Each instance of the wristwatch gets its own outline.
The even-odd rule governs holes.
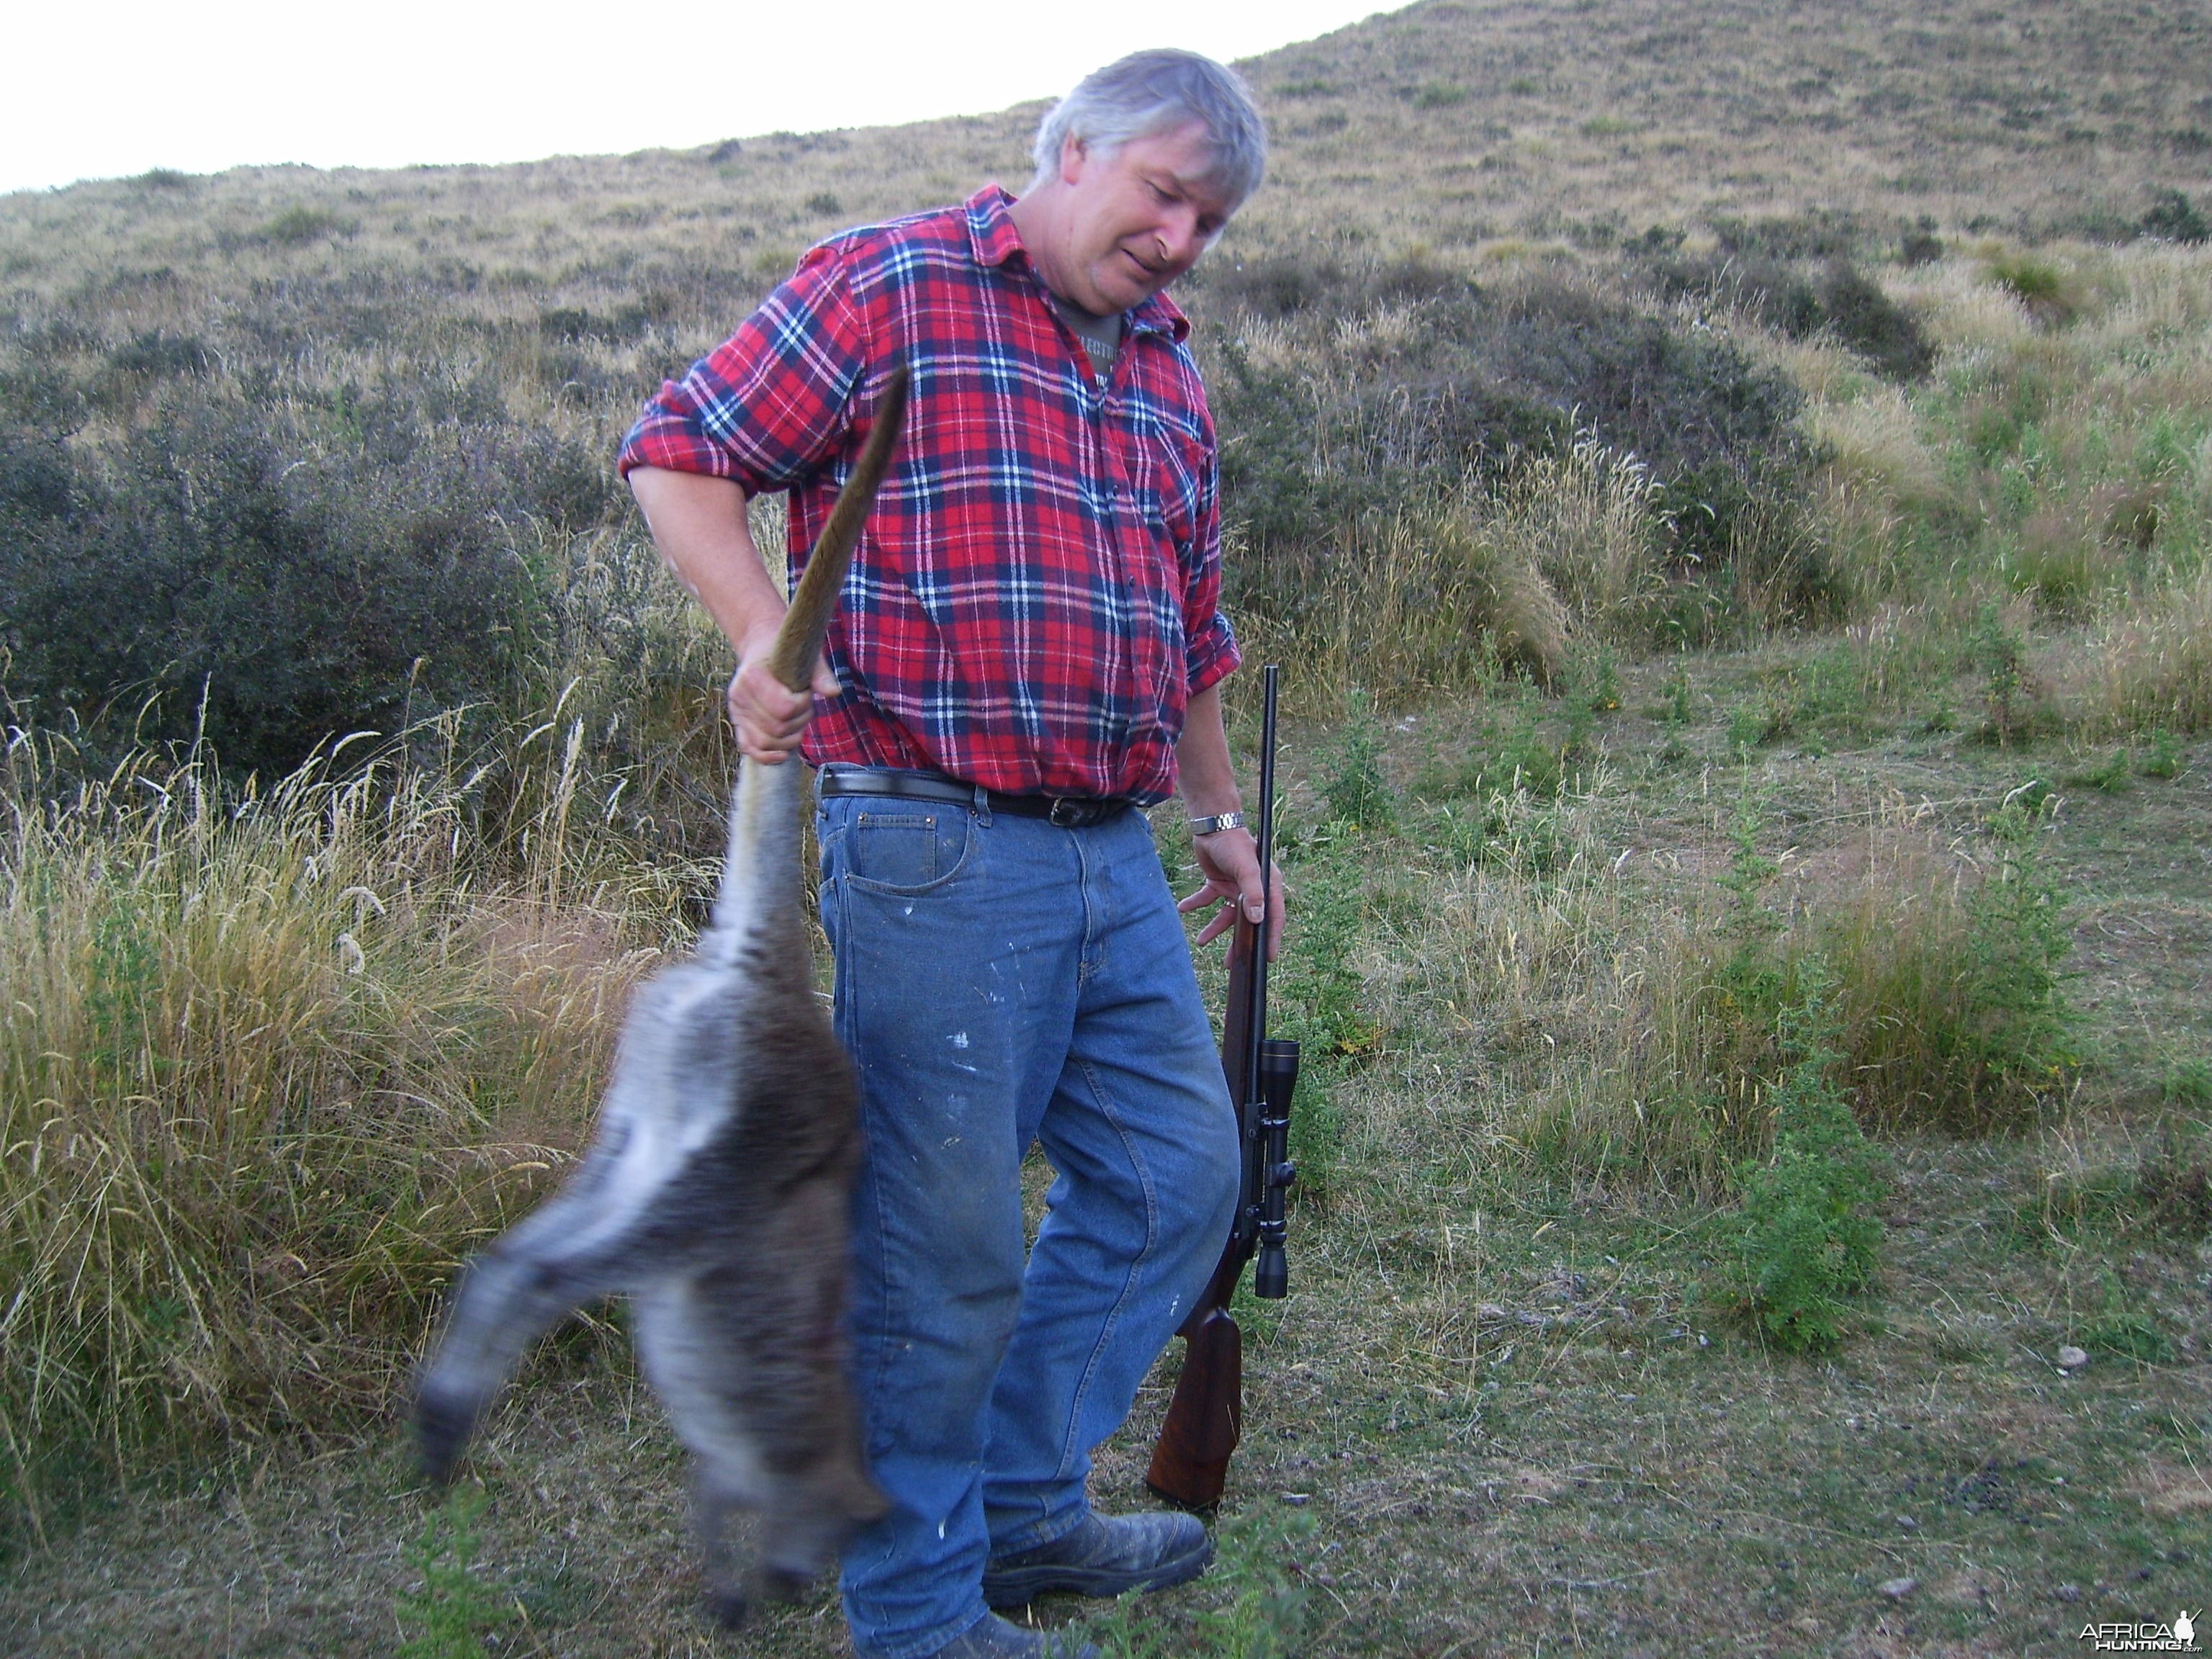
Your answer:
[[[1189,820],[1190,831],[1194,836],[1206,836],[1228,830],[1243,827],[1246,819],[1242,811],[1233,811]]]

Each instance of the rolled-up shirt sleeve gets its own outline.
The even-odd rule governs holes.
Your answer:
[[[834,243],[816,247],[729,339],[651,398],[622,446],[617,464],[623,477],[641,465],[733,479],[750,495],[789,489],[837,454],[845,447],[852,396],[866,360],[862,319],[852,300],[840,246]]]
[[[1220,609],[1221,562],[1218,468],[1217,461],[1207,467],[1200,512],[1195,557],[1190,561],[1183,601],[1188,694],[1194,697],[1233,673],[1241,663],[1241,651],[1227,615]]]

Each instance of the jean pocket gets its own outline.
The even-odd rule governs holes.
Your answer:
[[[910,896],[941,885],[957,875],[966,860],[972,830],[972,812],[958,805],[918,807],[902,803],[895,808],[866,807],[853,813],[842,840],[844,872],[860,889]]]

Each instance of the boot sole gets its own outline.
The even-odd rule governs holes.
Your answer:
[[[983,1600],[994,1610],[1025,1606],[1042,1595],[1060,1593],[1108,1599],[1133,1591],[1150,1592],[1177,1585],[1199,1577],[1212,1562],[1216,1551],[1209,1535],[1196,1548],[1142,1570],[1095,1568],[1051,1563],[996,1571],[986,1571],[982,1583]]]

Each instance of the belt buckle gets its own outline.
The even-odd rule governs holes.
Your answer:
[[[1088,820],[1087,803],[1077,798],[1054,798],[1048,817],[1050,823],[1057,827],[1068,828],[1080,827]]]

